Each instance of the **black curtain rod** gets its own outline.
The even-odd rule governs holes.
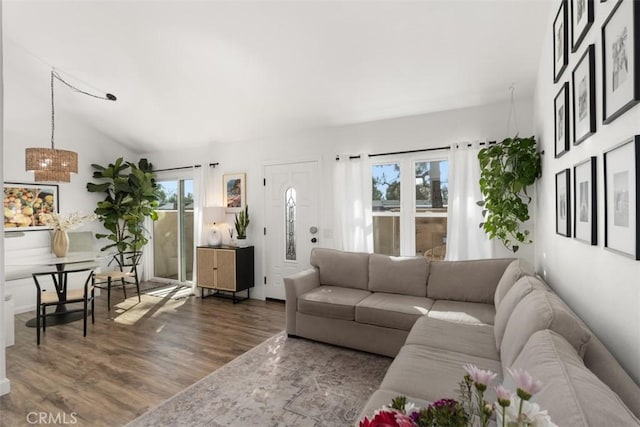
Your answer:
[[[391,155],[395,155],[408,154],[421,152],[425,152],[442,150],[446,150],[450,148],[451,147],[447,146],[445,147],[439,147],[423,149],[409,150],[393,152],[389,152],[372,154],[368,154],[368,157],[375,157]]]
[[[172,168],[158,169],[153,170],[153,172],[173,171],[178,170],[182,170],[202,167],[202,165],[198,164],[191,166],[176,167]],[[214,167],[214,168],[220,164],[216,162],[217,163],[209,163],[209,167]]]
[[[375,157],[393,155],[398,155],[415,153],[424,152],[444,150],[449,150],[451,146],[446,146],[444,147],[440,147],[421,149],[401,151],[370,154],[366,155],[370,158]],[[497,141],[490,141],[486,143],[484,142],[480,142],[479,145],[486,145],[495,144]],[[358,159],[362,157],[359,155],[350,155],[348,159]],[[340,160],[339,154],[336,157],[336,161]],[[470,143],[466,146],[471,147],[473,144]]]

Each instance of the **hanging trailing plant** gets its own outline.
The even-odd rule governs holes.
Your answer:
[[[500,239],[507,249],[517,253],[520,243],[531,243],[530,231],[522,228],[522,224],[530,219],[528,207],[532,199],[527,192],[527,188],[532,185],[541,173],[541,158],[536,149],[535,137],[521,138],[517,136],[513,138],[507,138],[500,143],[481,149],[478,155],[481,169],[480,186],[484,200],[476,203],[484,208],[482,212],[484,220],[480,225],[491,239],[496,238]]]
[[[94,212],[110,234],[97,234],[96,237],[109,239],[112,243],[108,244],[102,248],[103,251],[115,247],[119,253],[130,251],[138,251],[148,242],[147,231],[143,225],[145,218],[149,217],[155,221],[158,217],[156,210],[159,198],[159,186],[155,182],[152,166],[146,159],[141,159],[137,164],[123,161],[122,157],[105,167],[93,163],[93,178],[103,181],[99,183],[87,183],[88,192],[105,193],[104,200],[98,202]]]

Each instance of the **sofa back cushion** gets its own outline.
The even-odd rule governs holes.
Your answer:
[[[585,366],[616,393],[637,418],[640,418],[640,386],[631,378],[601,341],[594,335],[589,342],[585,354],[583,358]]]
[[[493,304],[496,287],[506,268],[513,259],[489,259],[485,260],[455,261],[434,261],[430,263],[427,287],[427,297],[434,299],[441,299],[472,302],[489,304]]]
[[[509,319],[519,302],[533,290],[548,290],[548,287],[541,280],[536,277],[528,276],[522,276],[508,291],[497,308],[494,323],[494,335],[497,349],[500,348],[506,327]]]
[[[572,345],[560,335],[550,330],[541,330],[532,335],[513,364],[513,368],[524,370],[542,383],[541,389],[531,400],[538,403],[542,410],[547,410],[553,422],[559,426],[627,426],[640,425],[638,420],[611,389],[596,377],[584,364],[580,356]],[[505,376],[505,385],[515,392],[513,381],[509,376]]]
[[[582,358],[592,334],[568,309],[556,295],[549,291],[534,290],[522,299],[516,306],[508,320],[500,348],[501,360],[504,368],[511,366],[533,333],[545,329],[551,329],[565,338],[576,350]]]
[[[348,252],[322,248],[313,248],[311,253],[310,260],[311,265],[319,269],[320,285],[337,286],[367,290],[368,286],[369,254],[365,253]]]
[[[369,290],[373,292],[381,292],[423,297],[427,295],[427,280],[429,268],[429,261],[424,257],[393,257],[385,255],[375,254],[371,254],[369,258]]]
[[[528,262],[522,259],[516,259],[508,265],[498,283],[494,297],[494,302],[496,310],[498,309],[501,301],[516,282],[523,276],[535,276],[535,271],[532,265]]]

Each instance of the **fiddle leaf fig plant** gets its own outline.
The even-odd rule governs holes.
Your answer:
[[[94,170],[93,178],[102,181],[98,183],[87,183],[87,191],[105,194],[104,200],[97,202],[97,209],[93,210],[110,234],[96,234],[96,238],[106,238],[113,242],[103,247],[102,251],[115,247],[119,253],[130,251],[138,251],[148,242],[147,231],[143,226],[145,218],[149,217],[154,221],[158,219],[156,209],[159,203],[159,187],[155,181],[151,163],[142,158],[138,163],[126,162],[121,158],[106,166],[91,164]]]
[[[536,149],[535,137],[523,138],[516,136],[512,138],[508,138],[497,144],[483,148],[478,155],[481,171],[481,175],[479,183],[484,200],[476,203],[483,208],[482,214],[484,219],[479,225],[491,239],[496,238],[500,239],[506,248],[514,252],[518,252],[520,243],[531,243],[530,231],[522,228],[522,224],[530,219],[528,207],[532,200],[527,190],[541,175],[541,158]]]

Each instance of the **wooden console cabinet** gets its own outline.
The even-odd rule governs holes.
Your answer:
[[[204,297],[204,289],[210,289],[215,290],[213,296],[229,297],[229,292],[234,303],[248,299],[250,295],[250,290],[254,285],[254,246],[242,248],[227,246],[214,247],[204,246],[199,246],[196,251],[197,257],[197,284],[201,289],[202,297]],[[237,298],[235,293],[247,290],[247,298]]]

